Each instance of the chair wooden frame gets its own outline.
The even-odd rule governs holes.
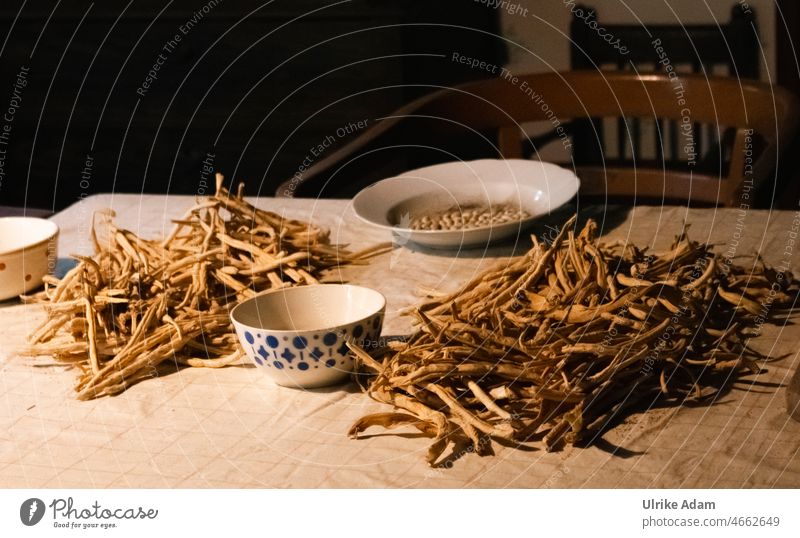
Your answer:
[[[589,166],[575,169],[582,181],[581,194],[668,200],[690,200],[727,206],[736,205],[764,182],[774,170],[781,150],[796,130],[798,123],[798,100],[786,90],[755,81],[688,75],[672,78],[664,74],[638,74],[627,72],[573,71],[569,72],[520,75],[516,81],[500,78],[470,83],[437,91],[416,100],[398,110],[359,137],[306,170],[302,177],[287,180],[278,188],[277,196],[291,196],[299,189],[313,196],[339,167],[363,153],[390,143],[409,118],[428,118],[424,134],[442,137],[451,136],[458,128],[493,134],[497,143],[497,153],[489,157],[519,158],[532,143],[525,135],[521,123],[539,121],[564,122],[575,119],[614,117],[663,119],[715,125],[736,130],[726,174],[718,176],[698,174],[691,170],[678,172],[664,168]],[[524,90],[532,87],[538,97],[534,102]]]
[[[712,75],[715,66],[727,66],[729,75],[742,78],[759,79],[759,52],[761,48],[755,28],[756,14],[752,6],[747,7],[735,0],[728,0],[732,4],[730,21],[707,24],[610,24],[603,20],[591,5],[577,5],[576,10],[592,15],[586,19],[573,18],[570,27],[571,46],[570,53],[572,69],[605,69],[606,64],[614,64],[618,70],[630,69],[632,64],[637,66],[648,65],[656,72],[661,71],[663,67],[654,51],[653,41],[658,38],[667,50],[672,64],[690,64],[692,73]],[[607,44],[589,24],[592,20],[621,42],[628,50],[625,55]]]
[[[609,24],[601,20],[596,10],[586,5],[576,6],[575,14],[587,14],[589,18],[579,18],[574,14],[570,28],[571,70],[611,70],[610,65],[621,71],[635,71],[639,73],[664,72],[667,65],[682,72],[689,68],[691,73],[708,75],[721,74],[715,69],[724,66],[727,71],[724,76],[749,79],[759,79],[759,53],[761,49],[756,29],[756,14],[754,9],[734,0],[730,0],[732,7],[730,21],[707,24]],[[618,155],[624,155],[626,142],[623,138],[601,141],[596,145],[582,142],[591,142],[593,132],[598,126],[588,125],[588,121],[577,121],[571,128],[576,144],[575,162],[583,165],[597,164],[599,147],[615,145]],[[698,136],[697,152],[701,159],[707,155],[712,159],[720,144],[713,126],[695,125]],[[674,122],[664,121],[660,127],[662,131],[669,131],[668,138],[672,151],[664,153],[664,158],[673,165],[678,165],[680,157],[676,150],[677,135]],[[646,138],[638,119],[631,119],[632,151],[638,155]],[[605,41],[588,24],[594,22],[621,42],[627,49],[624,55]],[[617,130],[622,133],[625,119],[618,117]],[[657,151],[666,150],[664,146],[656,144]],[[710,140],[706,141],[703,134],[710,135]]]

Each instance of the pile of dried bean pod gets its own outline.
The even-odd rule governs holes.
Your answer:
[[[395,411],[364,416],[349,430],[352,437],[372,426],[413,426],[434,440],[427,453],[428,464],[437,465],[450,442],[481,454],[492,452],[492,439],[507,444],[542,443],[548,451],[567,444],[588,444],[632,409],[646,409],[657,400],[670,404],[712,398],[743,371],[758,372],[764,358],[746,345],[763,323],[789,313],[799,290],[792,274],[775,272],[758,260],[752,268],[739,267],[714,254],[709,246],[690,241],[684,233],[677,238],[670,251],[653,255],[631,246],[597,244],[595,223],[590,220],[576,236],[574,216],[549,246],[536,240],[527,255],[479,275],[456,293],[427,302],[414,310],[421,328],[405,342],[398,342],[371,354],[352,346],[369,397],[395,407]]]
[[[229,310],[240,300],[266,290],[296,285],[314,284],[323,270],[344,263],[356,263],[370,252],[355,255],[330,243],[327,230],[256,208],[243,200],[241,184],[237,196],[222,188],[222,176],[217,175],[217,193],[194,206],[177,222],[174,230],[164,241],[146,240],[105,220],[105,237],[99,240],[95,225],[91,231],[96,254],[91,257],[77,256],[78,264],[60,280],[46,276],[44,291],[28,299],[45,302],[48,318],[30,337],[30,346],[22,352],[33,355],[50,355],[78,366],[81,372],[75,389],[80,400],[118,393],[140,380],[158,375],[158,366],[222,367],[236,362],[243,356],[229,319]]]

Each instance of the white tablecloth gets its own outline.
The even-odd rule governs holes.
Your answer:
[[[496,446],[494,457],[465,454],[449,468],[430,469],[423,460],[429,441],[410,432],[401,436],[375,429],[367,439],[351,440],[345,434],[353,421],[364,414],[388,409],[371,401],[351,385],[308,391],[275,387],[256,368],[189,369],[140,383],[117,397],[81,402],[73,399],[74,372],[49,358],[22,358],[13,351],[43,318],[42,307],[6,303],[0,309],[0,487],[634,487],[800,487],[800,425],[787,417],[783,386],[797,360],[800,326],[767,327],[753,345],[777,358],[751,385],[741,383],[712,406],[676,409],[657,409],[634,415],[605,435],[602,445],[588,448],[568,448],[561,452],[525,451]],[[644,207],[597,215],[606,237],[665,248],[687,220],[694,239],[719,243],[719,249],[745,255],[759,249],[773,265],[786,259],[797,270],[800,256],[787,249],[795,213],[780,212]],[[373,287],[387,295],[388,305],[384,334],[403,334],[411,329],[410,321],[397,312],[419,301],[418,287],[451,290],[501,257],[511,255],[512,246],[504,245],[485,251],[465,251],[457,254],[399,248],[363,267],[348,268],[330,276]],[[93,210],[110,206],[118,213],[118,224],[146,237],[162,236],[193,201],[190,197],[144,195],[96,195],[54,216],[61,229],[60,256],[90,252],[89,224]],[[347,200],[257,199],[256,205],[330,227],[335,239],[359,248],[390,239],[387,233],[359,222]],[[531,231],[546,235],[544,223]]]

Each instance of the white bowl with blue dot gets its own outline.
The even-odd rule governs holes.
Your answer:
[[[321,284],[270,291],[242,302],[231,311],[231,317],[241,346],[253,363],[279,385],[302,388],[311,388],[332,385],[345,381],[354,368],[346,342],[353,342],[367,348],[376,345],[380,337],[385,312],[386,300],[382,294],[370,288],[341,284]]]

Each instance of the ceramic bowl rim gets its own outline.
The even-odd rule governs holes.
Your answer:
[[[489,224],[474,227],[449,230],[419,230],[375,221],[365,216],[357,208],[358,204],[363,202],[369,195],[367,191],[379,185],[405,181],[411,174],[434,168],[441,168],[448,165],[459,164],[472,165],[476,163],[484,163],[488,161],[494,161],[498,163],[505,163],[508,168],[515,162],[538,163],[548,167],[556,167],[571,173],[575,191],[567,198],[567,202],[555,207],[551,207],[550,213],[555,211],[577,195],[581,185],[581,180],[574,172],[560,165],[543,161],[535,161],[528,159],[497,159],[485,158],[485,159],[449,161],[417,168],[376,181],[360,190],[351,201],[356,216],[363,222],[395,233],[434,237],[441,237],[447,234],[460,233],[485,232],[494,230],[516,228],[522,230],[535,221],[540,219],[544,214],[535,215],[503,223]],[[517,182],[519,189],[528,186]],[[514,184],[512,182],[501,182],[496,183]]]
[[[231,310],[229,315],[232,322],[253,330],[266,332],[283,335],[287,335],[328,331],[333,331],[352,324],[357,323],[384,312],[387,304],[386,297],[379,291],[369,287],[349,284],[323,283],[318,284],[290,287],[266,291],[239,303]],[[240,321],[235,317],[237,312],[242,306],[255,301],[265,296],[282,293],[301,293],[293,290],[308,290],[319,286],[362,289],[376,294],[380,300],[380,307],[372,312],[364,316],[346,323],[342,323],[334,325],[328,325],[307,329],[274,329],[266,327],[258,327]]]
[[[43,239],[37,241],[11,250],[6,250],[0,251],[0,255],[5,256],[15,254],[41,246],[53,240],[59,233],[60,229],[56,223],[51,220],[36,217],[16,216],[10,216],[6,217],[0,217],[0,221],[36,221],[46,223],[52,225],[52,229],[48,236]]]

